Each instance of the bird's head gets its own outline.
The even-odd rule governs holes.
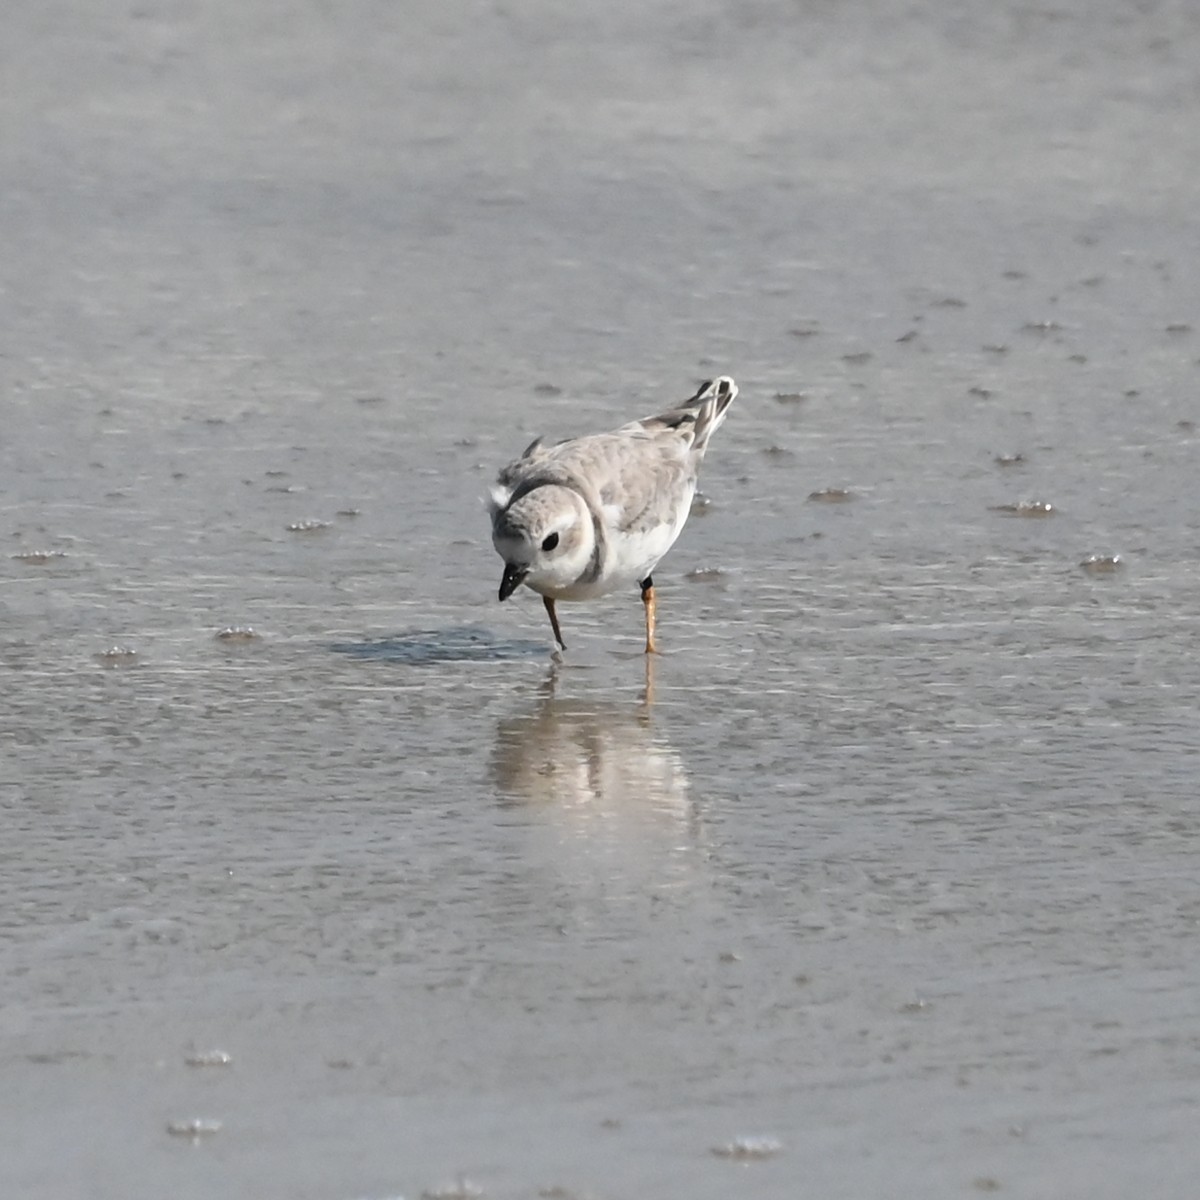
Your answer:
[[[493,515],[493,545],[506,564],[499,592],[500,601],[505,600],[523,583],[543,595],[553,597],[568,589],[586,570],[593,554],[595,537],[591,515],[582,496],[571,488],[548,484],[529,491]]]

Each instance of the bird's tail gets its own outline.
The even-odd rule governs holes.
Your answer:
[[[685,408],[695,411],[693,441],[696,452],[702,455],[707,447],[708,440],[724,420],[728,409],[738,394],[738,387],[730,376],[720,376],[702,385],[696,394],[686,403]]]
[[[737,386],[731,377],[722,376],[704,383],[694,396],[678,407],[655,416],[645,418],[624,428],[632,430],[639,428],[652,436],[668,431],[675,435],[690,439],[694,452],[702,457],[710,437],[723,420],[727,409],[738,394]]]

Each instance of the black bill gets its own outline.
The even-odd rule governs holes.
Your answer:
[[[522,583],[528,572],[527,568],[508,564],[505,569],[500,586],[498,595],[501,602],[505,601]]]

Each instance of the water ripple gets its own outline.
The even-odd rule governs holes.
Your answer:
[[[458,626],[440,629],[407,631],[379,638],[331,643],[329,647],[333,652],[361,659],[424,666],[442,663],[471,661],[488,662],[543,656],[547,653],[546,643],[527,639],[500,637],[481,626]]]

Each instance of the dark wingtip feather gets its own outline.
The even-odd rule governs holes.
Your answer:
[[[702,454],[709,438],[721,422],[727,409],[738,394],[738,389],[733,379],[728,376],[720,376],[710,381],[700,392],[693,403],[698,402],[699,406],[696,412],[694,437],[697,450]]]

